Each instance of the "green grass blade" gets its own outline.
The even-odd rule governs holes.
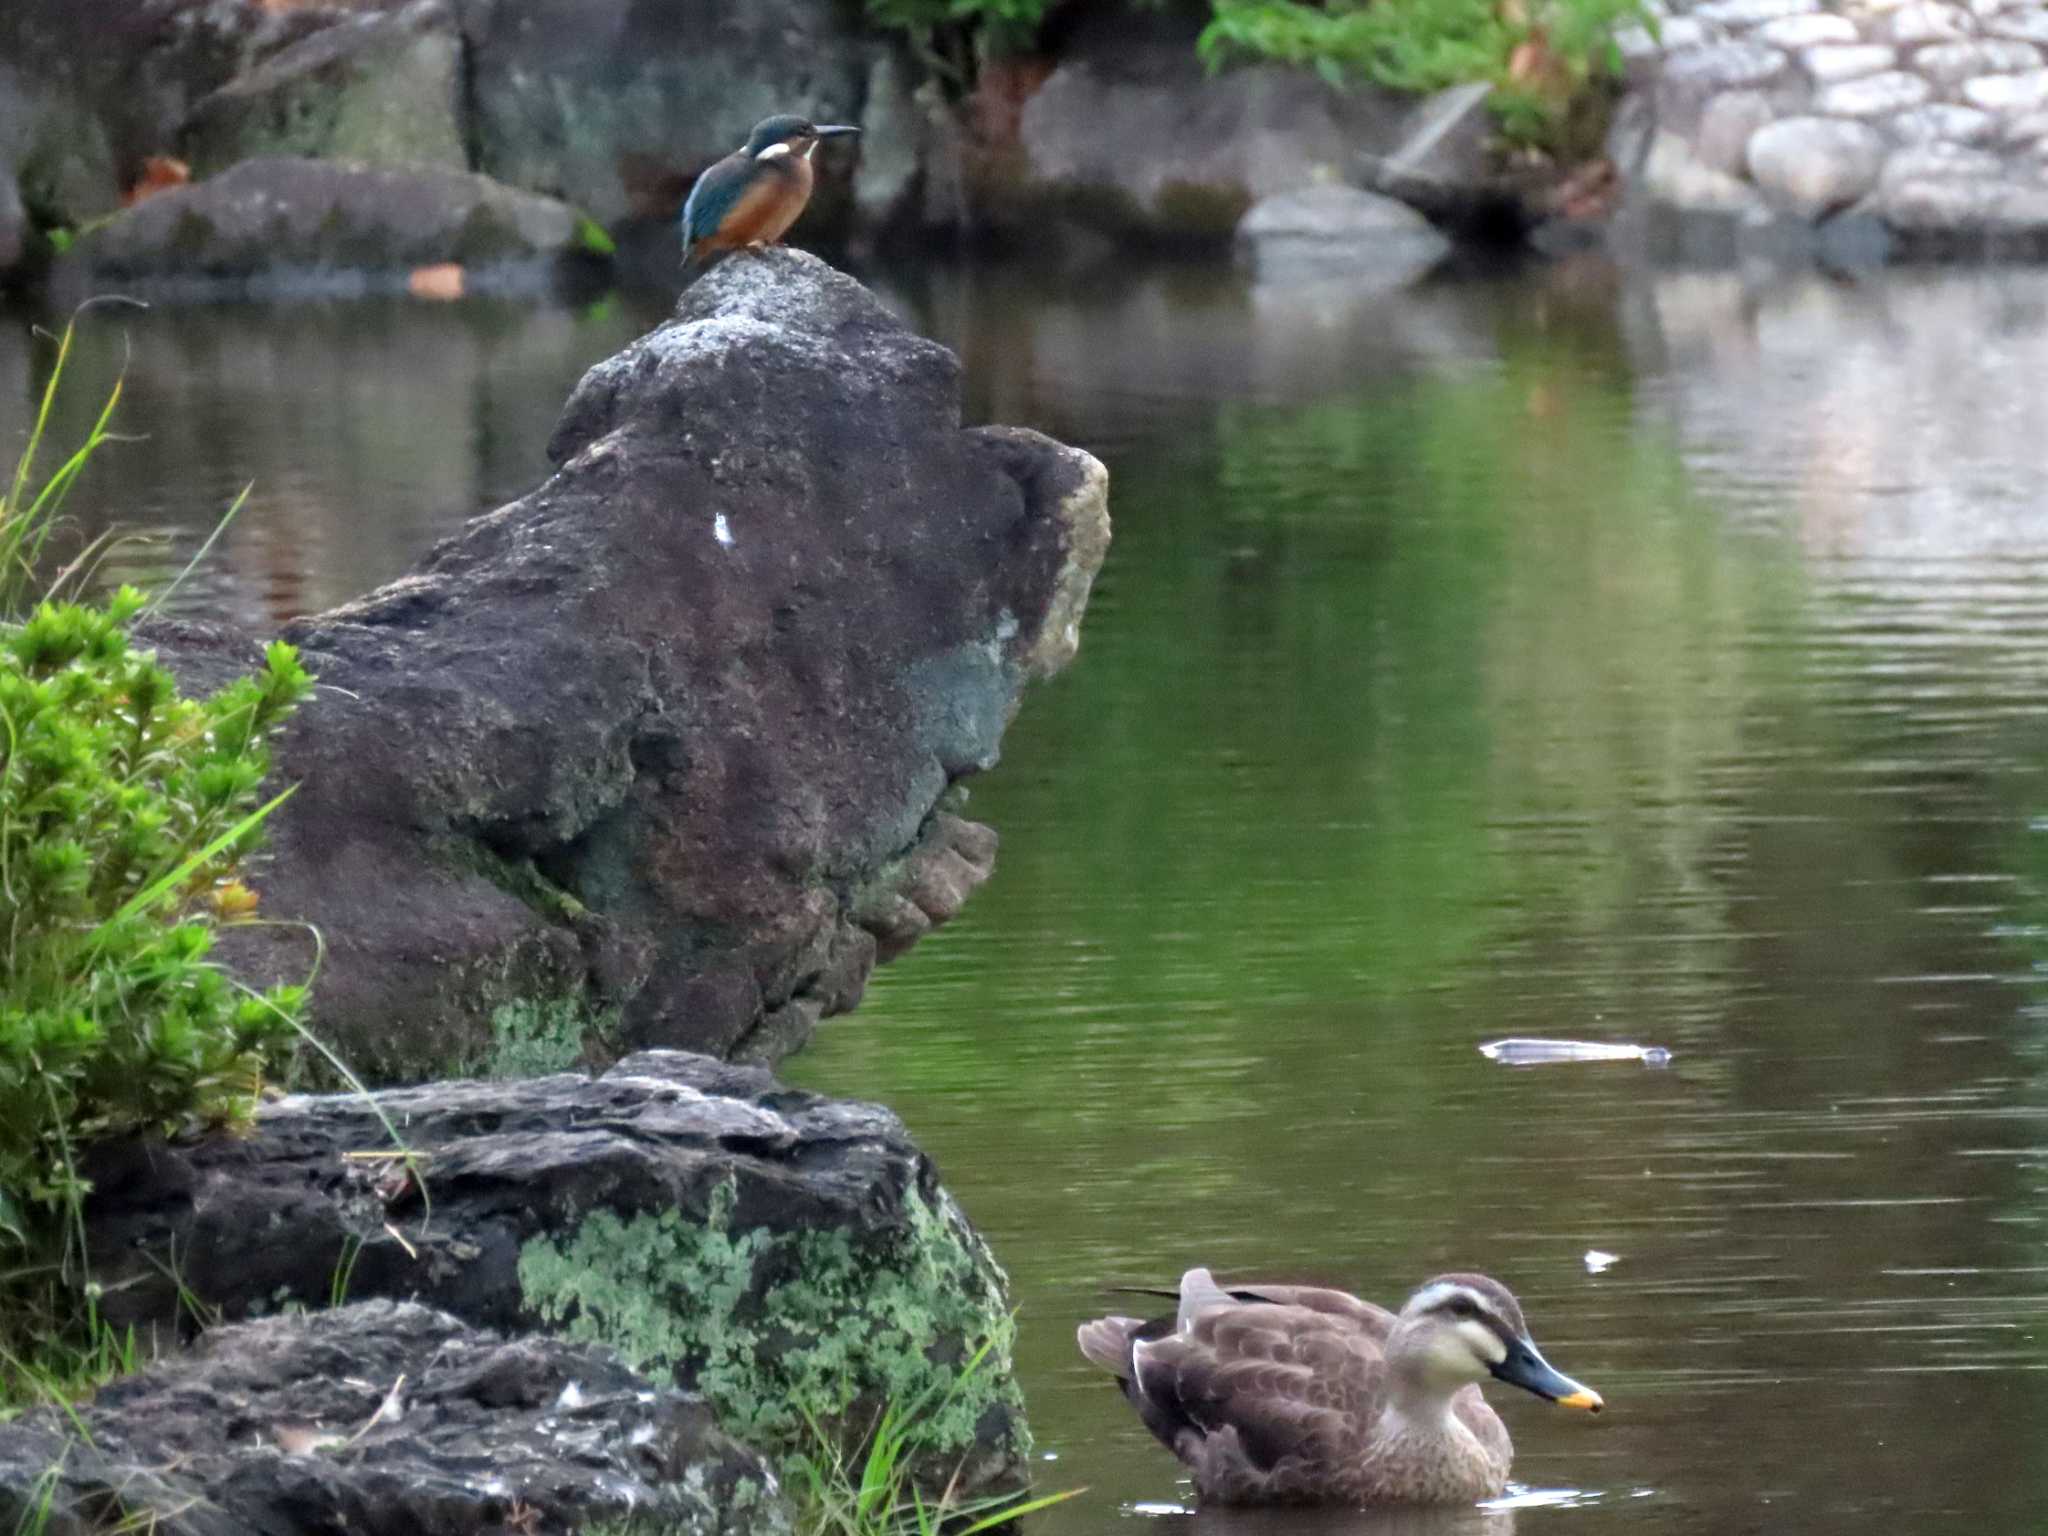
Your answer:
[[[295,793],[298,786],[292,785],[268,802],[242,818],[171,870],[160,876],[134,895],[87,936],[88,945],[98,942],[107,932],[160,902],[172,891],[231,844],[248,833]]]

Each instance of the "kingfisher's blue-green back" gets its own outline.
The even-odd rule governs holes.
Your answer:
[[[681,228],[685,250],[714,233],[751,181],[757,164],[742,150],[715,163],[696,182],[686,200],[681,217]]]

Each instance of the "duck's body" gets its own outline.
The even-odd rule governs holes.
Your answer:
[[[820,139],[858,134],[858,128],[846,125],[815,125],[796,115],[779,115],[758,123],[745,146],[706,169],[691,189],[681,216],[685,268],[706,265],[720,253],[742,248],[759,248],[779,242],[805,209],[816,181],[811,158]]]
[[[1519,1307],[1507,1289],[1481,1275],[1445,1275],[1423,1287],[1398,1314],[1338,1290],[1278,1285],[1221,1289],[1202,1268],[1183,1276],[1178,1313],[1150,1321],[1112,1315],[1081,1325],[1078,1336],[1083,1355],[1112,1373],[1152,1433],[1190,1467],[1202,1498],[1217,1503],[1456,1504],[1498,1496],[1506,1485],[1513,1449],[1506,1429],[1476,1384],[1491,1375],[1565,1404],[1598,1411],[1599,1395],[1552,1370],[1529,1341]]]

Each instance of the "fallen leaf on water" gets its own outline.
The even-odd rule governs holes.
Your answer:
[[[408,278],[408,291],[413,297],[444,301],[462,298],[465,288],[465,270],[459,263],[443,263],[413,269]]]

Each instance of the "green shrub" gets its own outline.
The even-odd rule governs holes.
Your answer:
[[[1621,62],[1612,34],[1621,26],[1649,21],[1642,0],[1551,0],[1546,4],[1503,4],[1494,0],[1334,0],[1326,7],[1285,0],[1214,0],[1214,13],[1197,46],[1212,69],[1240,57],[1264,58],[1315,69],[1336,86],[1355,78],[1406,91],[1429,92],[1471,81],[1490,80],[1496,87],[1491,103],[1505,136],[1516,143],[1555,147],[1588,87],[1618,76]],[[1549,68],[1543,81],[1516,78],[1510,68],[1518,48],[1539,43]]]
[[[271,805],[257,805],[272,736],[311,685],[291,646],[273,643],[262,670],[201,701],[181,697],[171,674],[131,643],[127,627],[144,605],[140,594],[125,588],[104,609],[48,602],[0,640],[0,1007],[0,1247],[42,1253],[82,1198],[75,1150],[95,1137],[237,1121],[250,1113],[259,1077],[295,1040],[302,988],[256,994],[235,984],[208,956],[217,924],[248,915],[255,899],[237,877]]]

